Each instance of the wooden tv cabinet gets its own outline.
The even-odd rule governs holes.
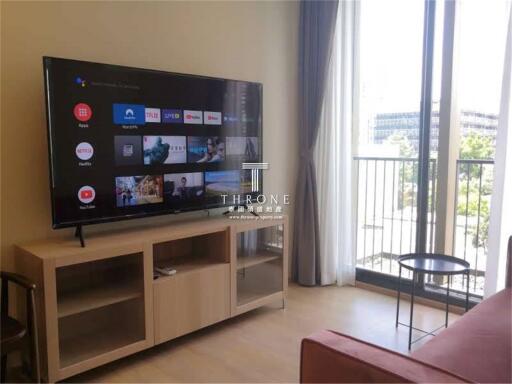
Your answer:
[[[76,239],[38,241],[16,247],[16,268],[18,272],[32,279],[38,286],[36,297],[41,364],[44,378],[50,382],[58,381],[253,309],[276,301],[285,306],[288,277],[288,224],[286,216],[280,219],[235,219],[214,217],[182,221],[170,224],[91,235],[87,237],[85,249]],[[177,271],[176,275],[153,277],[153,266],[171,266]]]

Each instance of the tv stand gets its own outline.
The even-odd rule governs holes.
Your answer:
[[[80,224],[79,223],[76,227],[75,232],[75,237],[79,238],[82,249],[83,248],[85,247],[85,243],[83,233],[83,226]]]
[[[285,308],[288,274],[288,222],[286,217],[270,220],[236,220],[221,216],[185,220],[165,225],[157,225],[113,231],[109,233],[92,233],[88,235],[87,247],[79,246],[75,239],[52,239],[16,246],[16,271],[28,277],[37,284],[36,299],[39,344],[43,379],[50,382],[64,380],[74,375],[192,332],[267,304],[278,304]],[[177,271],[174,275],[153,277],[154,267],[170,267]],[[81,227],[77,227],[77,236],[83,235]]]

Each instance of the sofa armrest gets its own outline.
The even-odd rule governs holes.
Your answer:
[[[406,356],[332,331],[325,330],[316,333],[302,340],[301,353],[300,382],[305,383],[371,383],[423,382],[440,383],[468,382],[467,380],[443,370]]]

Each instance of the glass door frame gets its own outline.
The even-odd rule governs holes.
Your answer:
[[[426,253],[429,227],[428,219],[429,209],[429,191],[430,137],[431,131],[433,74],[434,64],[434,48],[436,20],[436,6],[444,6],[443,22],[444,26],[442,40],[441,95],[439,124],[441,137],[441,127],[445,128],[447,137],[452,137],[451,117],[454,112],[452,88],[456,14],[457,0],[424,0],[423,41],[423,47],[420,110],[418,169],[418,188],[416,192],[417,205],[416,248],[415,253]],[[356,268],[356,280],[394,290],[398,288],[398,277],[362,268]],[[425,276],[419,275],[415,285],[416,295],[430,299],[445,302],[447,293],[442,289],[426,288]],[[441,229],[445,231],[442,237],[436,236],[435,249],[438,253],[449,253],[448,249],[452,247],[451,236],[445,232],[449,225],[441,225],[438,229],[436,219],[436,234]],[[443,164],[439,163],[437,168],[447,167],[449,171],[444,173],[442,183],[449,183],[452,174],[448,165],[451,161],[450,154],[443,154]],[[436,211],[440,204],[446,203],[449,195],[450,186],[445,185],[441,192],[444,196],[436,196]],[[451,305],[464,306],[465,298],[455,292],[448,298]],[[412,281],[402,277],[402,290],[406,293],[410,292]],[[470,300],[470,308],[479,302],[479,296],[471,295]],[[356,42],[356,53],[360,42]],[[446,223],[446,217],[442,217],[444,224]],[[435,236],[431,229],[430,237]],[[445,210],[444,215],[450,214]],[[360,20],[359,14],[356,20]]]

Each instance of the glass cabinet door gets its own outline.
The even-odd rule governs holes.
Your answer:
[[[282,224],[237,233],[237,305],[239,306],[247,304],[255,300],[266,297],[275,293],[283,291],[284,233]]]

